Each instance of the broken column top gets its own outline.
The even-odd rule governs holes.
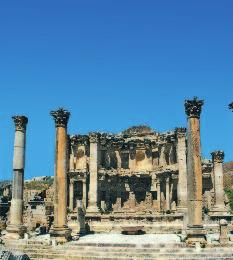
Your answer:
[[[68,121],[70,116],[70,112],[62,108],[57,109],[59,110],[51,111],[50,114],[54,119],[56,127],[67,127]]]
[[[22,115],[15,115],[17,116],[13,116],[12,118],[14,122],[15,126],[15,130],[18,131],[26,132],[24,131],[26,131],[26,127],[28,122],[28,118],[26,116]]]
[[[211,153],[213,161],[219,163],[223,163],[225,154],[224,155],[224,151],[218,150],[216,151],[214,151]]]
[[[199,98],[195,97],[191,100],[185,100],[185,111],[188,117],[191,118],[200,118],[200,116],[204,102],[203,100],[199,100],[197,99]]]

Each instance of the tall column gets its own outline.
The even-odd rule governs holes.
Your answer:
[[[82,183],[83,183],[83,204],[86,210],[87,202],[87,192],[86,179],[84,179]]]
[[[166,210],[170,210],[170,179],[168,176],[166,179]]]
[[[157,182],[157,194],[158,208],[159,213],[161,210],[161,188],[160,179],[158,179]]]
[[[223,177],[223,170],[224,152],[222,151],[215,151],[211,153],[212,157],[213,164],[214,178],[214,183],[215,199],[215,203],[213,208],[214,209],[210,210],[217,214],[222,214],[227,212],[227,210],[224,203],[224,196]]]
[[[99,212],[100,211],[97,204],[98,202],[98,175],[99,155],[99,134],[97,133],[91,133],[89,134],[90,146],[90,163],[89,167],[90,177],[89,191],[88,198],[88,202],[87,213],[91,214],[95,214]]]
[[[67,154],[67,126],[70,115],[69,112],[61,108],[56,111],[51,111],[51,115],[55,121],[56,131],[56,143],[55,162],[54,185],[54,221],[53,226],[50,232],[51,236],[55,238],[59,244],[67,241],[70,237],[71,232],[67,225],[67,165],[68,161]]]
[[[74,180],[72,179],[70,179],[69,188],[69,207],[72,212],[74,209]]]
[[[15,116],[11,118],[14,120],[15,128],[14,150],[13,167],[13,178],[12,193],[12,197],[10,211],[10,220],[9,224],[6,229],[8,233],[7,234],[7,238],[16,238],[14,239],[22,238],[27,229],[23,225],[23,198],[24,178],[25,156],[26,132],[26,126],[28,122],[28,118],[24,116]]]
[[[178,195],[178,211],[182,212],[187,211],[187,167],[186,148],[186,128],[176,128],[177,144],[177,156],[179,171],[177,195]]]
[[[187,163],[187,176],[188,198],[188,222],[187,239],[187,243],[194,244],[198,242],[205,243],[205,231],[203,230],[202,219],[202,178],[201,155],[200,128],[200,117],[202,106],[205,103],[201,100],[198,100],[196,97],[192,100],[185,100],[185,111],[187,115],[188,119],[188,126]]]

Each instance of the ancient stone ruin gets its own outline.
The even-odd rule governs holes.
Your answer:
[[[187,126],[178,127],[162,134],[146,126],[135,126],[116,134],[108,133],[92,132],[85,135],[70,135],[67,131],[70,112],[61,108],[50,113],[55,123],[56,138],[54,180],[53,185],[47,186],[40,190],[32,190],[24,189],[24,170],[25,146],[27,118],[23,116],[17,116],[13,117],[15,125],[15,138],[13,168],[13,181],[12,185],[5,186],[0,205],[1,209],[1,220],[2,238],[6,245],[11,241],[25,237],[30,241],[30,236],[36,235],[49,234],[49,243],[62,244],[89,234],[126,234],[130,235],[145,234],[174,234],[180,237],[180,242],[188,246],[195,246],[206,247],[215,245],[210,237],[217,234],[216,245],[231,245],[232,217],[224,189],[223,172],[224,152],[220,150],[211,152],[212,160],[201,158],[200,121],[202,109],[204,102],[196,98],[185,101],[185,111],[187,118]]]

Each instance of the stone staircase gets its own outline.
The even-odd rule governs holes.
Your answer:
[[[208,260],[223,259],[233,259],[233,247],[217,247],[200,249],[190,248],[186,247],[184,243],[164,244],[141,244],[143,245],[134,244],[88,243],[72,242],[62,245],[55,246],[45,245],[37,241],[28,241],[27,243],[19,241],[8,241],[5,246],[9,249],[14,250],[19,250],[27,254],[32,259],[36,259],[43,260],[47,259],[80,260],[95,260],[99,259],[104,260],[144,260],[164,260],[185,259],[189,260],[191,259],[195,260],[202,259]]]

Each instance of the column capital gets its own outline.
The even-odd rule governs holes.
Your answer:
[[[26,132],[24,131],[26,131],[26,127],[28,122],[28,118],[26,116],[20,115],[15,115],[17,116],[13,116],[12,118],[14,122],[15,126],[15,130],[18,131]]]
[[[90,143],[98,143],[99,142],[100,134],[97,132],[90,132],[89,135],[89,139]]]
[[[218,151],[214,151],[211,153],[213,162],[216,163],[223,163],[225,154],[224,153],[223,151],[219,150]]]
[[[186,136],[186,131],[188,130],[184,127],[178,127],[174,129],[176,130],[175,131],[177,138],[182,138]]]
[[[56,127],[67,127],[68,121],[70,116],[70,112],[62,108],[57,109],[59,110],[51,111],[50,114],[53,118],[55,122]]]
[[[228,106],[229,109],[232,110],[233,113],[233,102],[231,102]]]
[[[196,97],[194,97],[193,100],[185,100],[185,110],[186,114],[188,117],[189,118],[198,118],[199,120],[200,116],[204,102],[203,100],[198,100],[198,98]]]

